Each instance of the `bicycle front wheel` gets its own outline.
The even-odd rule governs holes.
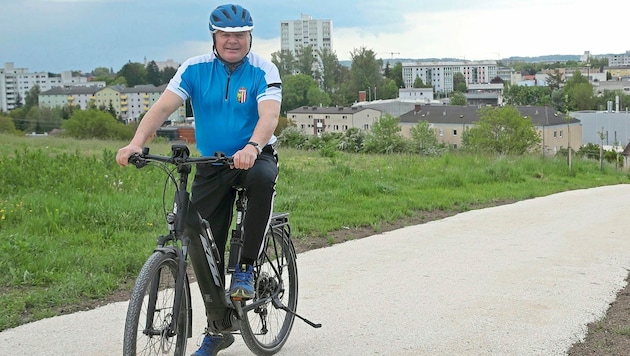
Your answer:
[[[276,304],[283,305],[292,311],[296,311],[298,292],[298,280],[295,250],[290,240],[288,226],[272,228],[266,238],[265,247],[260,257],[254,266],[254,271],[256,295],[254,299],[246,303],[249,304],[270,298],[276,299]],[[272,355],[278,352],[286,342],[294,322],[294,315],[275,306],[272,300],[267,302],[247,312],[242,324],[241,331],[244,342],[252,352],[258,355]]]
[[[175,254],[168,252],[154,252],[145,263],[136,281],[130,300],[127,313],[124,334],[123,355],[184,355],[186,350],[186,344],[190,329],[190,309],[191,309],[187,276],[183,287],[179,315],[174,315],[175,295],[175,285],[177,274],[178,262]],[[172,318],[177,318],[177,330],[172,330]]]

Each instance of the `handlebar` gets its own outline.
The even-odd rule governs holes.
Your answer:
[[[215,156],[190,157],[190,152],[187,146],[182,144],[175,144],[171,146],[171,156],[156,155],[150,154],[148,147],[144,147],[142,153],[135,153],[129,157],[128,162],[138,168],[144,168],[150,161],[172,164],[178,166],[182,166],[194,164],[211,164],[222,165],[226,164],[233,165],[233,158],[221,152],[215,152]]]

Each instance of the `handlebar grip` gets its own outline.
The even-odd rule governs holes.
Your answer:
[[[147,161],[139,154],[137,153],[133,153],[128,159],[128,163],[134,165],[137,169],[142,168],[146,166],[147,165]]]

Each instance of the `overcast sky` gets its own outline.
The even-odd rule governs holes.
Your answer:
[[[328,0],[306,1],[274,0],[243,0],[238,3],[251,10],[255,24],[253,51],[270,59],[272,53],[280,49],[280,21],[300,19],[302,14],[310,15],[315,19],[330,19],[333,23],[333,50],[340,60],[349,60],[351,51],[363,47],[372,50],[381,58],[404,58],[450,57],[471,60],[496,59],[514,56],[532,56],[558,54],[582,55],[586,50],[593,54],[625,53],[630,47],[627,33],[627,0],[447,0],[443,1],[409,0],[388,1],[378,0]],[[146,59],[160,61],[171,59],[180,62],[191,56],[211,51],[211,39],[208,29],[208,14],[224,1],[171,0],[0,0],[0,68],[7,62],[13,62],[16,67],[39,71],[59,72],[69,70],[90,71],[97,67],[107,67],[117,71],[128,61],[142,62]]]

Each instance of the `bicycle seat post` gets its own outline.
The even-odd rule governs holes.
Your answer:
[[[241,254],[243,243],[242,229],[243,219],[247,206],[245,194],[245,188],[239,186],[233,188],[237,191],[236,208],[236,220],[234,230],[233,228],[230,243],[229,259],[227,267],[227,272],[232,273],[236,271],[236,266],[240,261]]]

